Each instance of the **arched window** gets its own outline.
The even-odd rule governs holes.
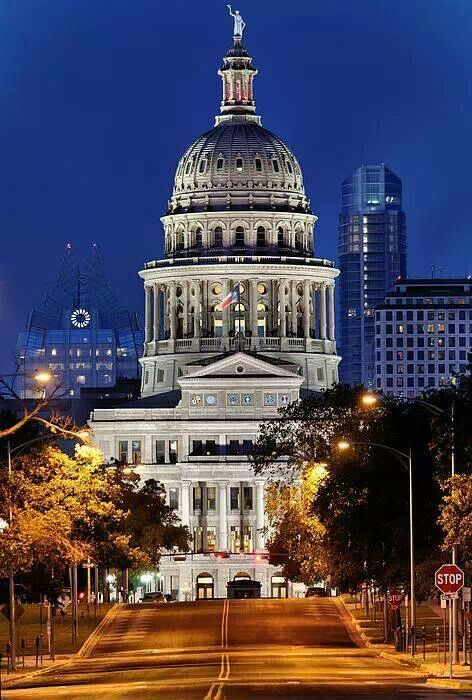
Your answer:
[[[235,232],[235,245],[238,246],[244,246],[245,242],[244,228],[240,226],[237,226]]]
[[[218,158],[217,161],[216,168],[218,172],[221,172],[223,170],[224,162],[223,158]]]
[[[298,230],[296,230],[295,233],[295,247],[297,250],[301,250],[302,247],[301,242],[301,232]]]
[[[234,334],[240,333],[245,336],[246,330],[246,308],[243,303],[239,303],[234,305],[233,322],[233,326]]]
[[[278,227],[277,232],[277,243],[279,248],[285,247],[284,246],[284,232],[282,227]]]
[[[258,337],[265,337],[267,334],[267,305],[263,302],[259,302],[257,306],[258,330]]]
[[[177,233],[177,237],[176,246],[177,249],[183,249],[184,247],[184,232],[182,231]]]
[[[264,227],[260,226],[257,229],[257,237],[256,241],[257,247],[265,247],[266,245],[266,232]]]
[[[218,226],[214,228],[214,245],[217,246],[222,246],[223,244],[223,232],[222,227]]]
[[[222,311],[221,304],[217,303],[212,307],[211,312],[211,321],[213,337],[222,337]]]
[[[201,228],[197,228],[195,232],[195,246],[198,247],[202,247],[203,241],[203,233]]]

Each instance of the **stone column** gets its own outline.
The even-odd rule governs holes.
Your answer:
[[[182,480],[181,495],[181,521],[184,526],[190,527],[190,492],[191,480]]]
[[[330,340],[335,341],[335,316],[334,293],[334,284],[328,285],[328,336]]]
[[[173,279],[170,284],[169,296],[170,306],[170,335],[171,339],[175,339],[177,332],[177,320],[176,287],[176,283]]]
[[[291,307],[292,311],[291,316],[291,328],[293,336],[297,337],[297,283],[294,279],[291,282]]]
[[[223,309],[222,314],[222,334],[224,338],[227,338],[229,334],[229,326],[230,312],[231,306],[230,306]],[[230,283],[227,279],[222,281],[222,285],[223,289],[222,296],[223,299],[229,294],[230,290]]]
[[[160,338],[160,289],[159,285],[156,281],[154,284],[154,328],[153,330],[154,340],[157,344]]]
[[[322,282],[320,288],[320,295],[319,314],[320,336],[321,339],[326,339],[326,286],[324,282]]]
[[[304,280],[303,287],[303,305],[304,309],[303,316],[303,321],[304,337],[309,339],[310,335],[310,284],[309,280]]]
[[[219,551],[228,551],[228,537],[227,514],[227,488],[228,482],[218,482],[218,489],[219,492],[218,497],[219,520],[218,539],[218,547]]]
[[[148,344],[152,339],[152,288],[150,285],[146,285],[145,288],[145,340]]]
[[[257,280],[251,278],[250,283],[250,309],[251,327],[252,337],[257,339],[258,335],[258,321],[257,298]]]
[[[260,531],[264,528],[265,522],[265,517],[264,513],[265,509],[264,504],[264,482],[259,480],[255,482],[256,486],[256,551],[260,552],[265,550],[264,534]]]
[[[285,292],[286,280],[282,278],[279,283],[279,307],[280,329],[280,337],[286,337],[286,324],[285,301]]]
[[[188,280],[185,280],[182,285],[182,292],[183,314],[183,320],[182,333],[184,338],[188,336],[188,320],[189,298],[189,287]]]
[[[194,280],[194,326],[193,333],[195,338],[200,338],[201,305],[201,295],[200,280]]]

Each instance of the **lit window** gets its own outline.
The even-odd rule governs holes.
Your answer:
[[[51,354],[52,356],[56,356],[57,355],[57,351],[56,348],[52,348],[51,350]]]
[[[86,379],[85,375],[78,375],[76,378],[76,383],[80,385],[85,385]]]
[[[236,161],[236,169],[238,172],[242,172],[243,168],[243,162],[242,158],[237,158]]]

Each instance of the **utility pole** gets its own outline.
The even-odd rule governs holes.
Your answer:
[[[9,618],[9,631],[11,650],[11,666],[12,670],[16,670],[16,629],[15,590],[14,573],[11,569],[8,579],[8,596]],[[13,522],[13,511],[11,493],[12,461],[10,441],[8,439],[7,443],[8,465],[9,489],[9,528],[11,529]]]
[[[452,607],[452,660],[454,664],[459,664],[458,613],[458,599],[453,599],[450,603]],[[455,474],[455,396],[453,395],[451,406],[451,478],[454,478]],[[457,565],[457,547],[454,545],[452,549],[452,564]]]

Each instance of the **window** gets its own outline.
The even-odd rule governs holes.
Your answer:
[[[260,247],[264,247],[266,244],[265,230],[264,227],[258,227],[257,230],[257,246]]]
[[[185,172],[186,175],[190,173],[191,168],[192,164],[191,160],[188,160],[186,165]]]
[[[274,172],[278,173],[279,171],[279,164],[277,160],[275,159],[273,159],[272,162]]]
[[[249,511],[253,510],[253,488],[249,486],[244,486],[243,489],[243,507],[245,511]]]
[[[237,158],[236,161],[236,169],[238,172],[242,172],[243,168],[243,162],[242,158]]]
[[[172,464],[176,464],[178,460],[178,445],[177,441],[173,440],[175,441],[169,441],[169,462]]]
[[[206,529],[206,551],[216,551],[217,548],[216,543],[216,526],[208,526]]]
[[[198,486],[197,487],[193,487],[193,510],[196,511],[201,511],[202,507],[202,488]]]
[[[56,348],[52,348],[51,350],[51,354],[52,356],[56,356],[57,355],[57,351]]]
[[[193,528],[193,552],[203,552],[203,529],[200,525]]]
[[[317,380],[319,381],[323,381],[324,377],[324,372],[322,367],[318,367],[317,370]]]
[[[179,506],[179,492],[178,488],[174,487],[173,488],[169,488],[169,507],[175,510],[178,510]]]
[[[156,382],[161,383],[164,381],[164,370],[162,369],[157,369],[156,376]]]
[[[165,462],[165,442],[162,440],[156,440],[155,446],[156,462],[158,464],[164,464]]]
[[[240,490],[238,486],[236,487],[230,487],[230,509],[233,510],[239,510],[240,507],[239,502],[239,495]]]
[[[199,166],[199,173],[201,174],[205,173],[206,167],[206,160],[201,160]]]
[[[293,172],[293,169],[291,164],[290,161],[287,161],[286,164],[287,169],[290,174],[294,173]]]
[[[195,243],[196,247],[201,247],[203,242],[203,237],[202,230],[201,228],[197,228],[195,234]]]
[[[216,487],[207,487],[207,511],[215,511],[216,509]]]
[[[223,233],[222,228],[218,226],[219,227],[215,227],[214,234],[214,242],[215,246],[222,246],[223,244]]]
[[[194,456],[202,456],[203,454],[203,441],[201,440],[193,440],[192,443],[192,447],[191,454]]]
[[[223,158],[218,158],[217,161],[217,166],[216,168],[218,172],[221,172],[223,169],[224,162]]]
[[[241,549],[240,529],[239,526],[230,526],[230,545],[231,553],[239,553]]]
[[[205,444],[205,454],[209,456],[213,456],[218,454],[218,448],[215,440],[207,440]]]
[[[254,530],[253,526],[244,526],[243,530],[244,534],[244,550],[247,554],[254,551]]]
[[[124,441],[119,441],[118,453],[118,457],[119,461],[124,463],[128,463],[128,443],[125,439]]]
[[[284,245],[284,233],[282,228],[280,227],[278,227],[277,232],[277,243],[279,248],[283,247]]]
[[[85,375],[77,375],[76,379],[76,383],[80,385],[85,385],[86,379]]]
[[[262,162],[260,158],[256,158],[255,161],[255,166],[256,172],[262,172]]]
[[[229,443],[228,449],[229,455],[230,455],[234,456],[239,454],[239,440],[230,440]]]
[[[244,231],[244,227],[238,226],[235,231],[235,243],[237,246],[240,245],[244,245],[245,241]]]
[[[133,441],[132,442],[132,463],[135,464],[140,464],[141,462],[141,440],[135,440]]]

